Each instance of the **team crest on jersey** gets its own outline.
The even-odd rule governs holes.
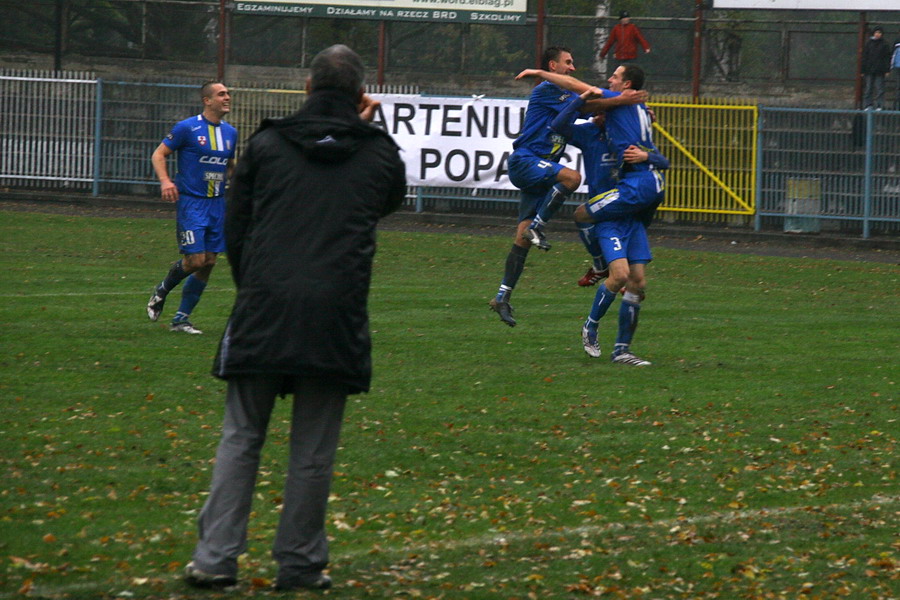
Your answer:
[[[207,142],[207,140],[206,136],[198,136],[197,138],[198,142],[201,146],[205,146]]]

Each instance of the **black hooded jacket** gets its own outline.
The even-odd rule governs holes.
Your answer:
[[[299,112],[284,119],[264,119],[241,155],[229,190],[225,229],[227,252],[237,290],[234,307],[212,371],[218,377],[261,374],[321,377],[346,383],[350,393],[368,391],[371,377],[371,350],[367,306],[378,220],[397,209],[405,194],[405,168],[396,145],[387,133],[359,119],[354,101],[346,94],[325,90],[313,92]]]
[[[864,46],[862,59],[861,70],[863,74],[884,76],[890,71],[891,49],[888,43],[883,37],[878,39],[872,37],[867,40]]]

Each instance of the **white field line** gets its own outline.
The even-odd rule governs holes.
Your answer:
[[[783,507],[723,512],[713,512],[692,517],[679,517],[649,521],[617,522],[525,532],[495,532],[490,534],[457,539],[443,540],[394,548],[390,547],[379,547],[378,554],[389,553],[418,553],[445,549],[450,550],[470,548],[485,548],[493,546],[506,546],[513,542],[524,542],[573,537],[589,537],[615,531],[642,530],[661,528],[670,529],[697,524],[717,522],[729,523],[740,520],[769,518],[804,513],[839,512],[851,511],[878,505],[900,504],[900,495],[890,496],[877,494],[871,498],[850,503],[842,503],[819,506],[812,505]],[[370,551],[355,550],[351,552],[341,552],[339,556],[351,558],[363,555],[370,555]]]
[[[836,512],[851,511],[873,506],[900,503],[900,495],[892,496],[876,495],[871,498],[855,502],[820,506],[810,505],[710,513],[693,517],[680,517],[650,521],[636,521],[625,524],[616,522],[603,524],[561,528],[534,532],[499,532],[465,538],[396,547],[380,547],[375,556],[418,554],[443,549],[450,550],[496,546],[507,546],[512,542],[524,542],[571,537],[587,537],[615,531],[666,528],[670,529],[687,525],[707,523],[718,521],[729,522],[746,519],[760,519],[809,512],[820,513],[829,511]],[[84,582],[65,586],[51,587],[38,584],[26,596],[54,597],[86,592],[107,593],[110,589],[110,582]],[[348,552],[336,552],[339,561],[373,555],[370,550],[355,550]],[[129,596],[128,588],[135,587],[130,580],[116,584],[113,588],[124,588],[125,594],[114,592],[118,596],[125,598]],[[2,591],[0,598],[22,597],[17,592]]]
[[[74,292],[49,292],[27,293],[0,293],[0,298],[20,299],[61,297],[59,298],[74,297],[123,296],[144,295],[148,297],[153,292],[151,284],[145,290],[135,291],[96,291]],[[704,285],[713,289],[721,289],[716,284],[705,284],[688,281],[666,281],[666,286],[695,289],[704,287]],[[208,286],[203,292],[233,292],[235,288],[231,287],[218,287]],[[762,292],[766,290],[773,291],[784,291],[784,288],[776,286],[759,286],[753,290]],[[404,286],[413,289],[419,289],[412,285],[398,284],[394,288],[404,290]],[[379,286],[376,281],[372,286],[375,291],[382,290],[384,286]],[[179,287],[173,291],[180,295]]]

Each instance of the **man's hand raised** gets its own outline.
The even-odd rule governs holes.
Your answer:
[[[623,100],[623,104],[638,104],[643,103],[649,100],[649,95],[646,90],[640,90],[626,89],[621,92],[621,97]]]

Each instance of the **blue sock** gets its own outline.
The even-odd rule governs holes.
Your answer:
[[[581,223],[577,223],[579,231],[579,236],[586,250],[591,256],[593,260],[593,266],[595,270],[602,271],[606,269],[607,265],[603,257],[602,249],[594,233],[595,223]]]
[[[571,193],[562,183],[556,183],[552,188],[547,197],[543,202],[540,208],[532,226],[542,226],[549,222]]]
[[[609,308],[616,298],[617,293],[609,290],[605,285],[601,285],[597,290],[588,319],[584,325],[590,329],[596,330],[600,320],[606,313]]]
[[[619,325],[618,332],[612,356],[614,357],[629,350],[632,339],[637,326],[640,307],[639,303],[623,300],[619,312]]]
[[[173,322],[183,321],[187,320],[194,308],[198,303],[207,283],[202,281],[192,275],[187,278],[183,286],[181,302],[178,311],[174,317]]]
[[[164,280],[157,287],[157,292],[164,296],[175,287],[184,279],[190,275],[183,270],[182,260],[180,259],[172,265]]]

